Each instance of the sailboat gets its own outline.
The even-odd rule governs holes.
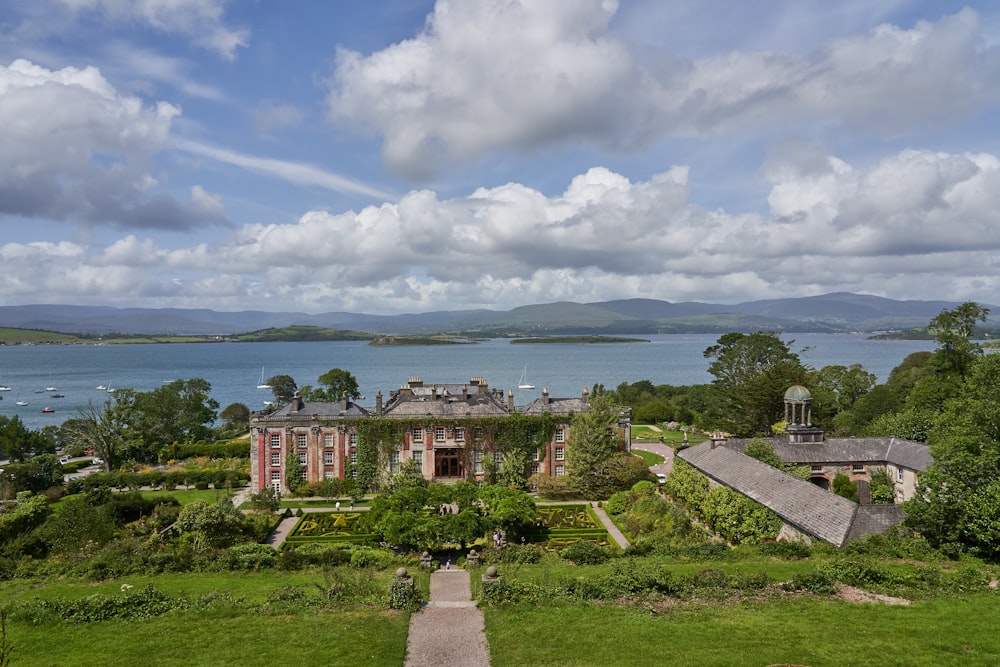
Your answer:
[[[262,367],[260,379],[258,386],[257,384],[257,389],[269,389],[272,387],[265,382],[264,375],[264,368]]]
[[[16,405],[21,406],[27,406],[29,402],[20,398],[20,394],[19,393],[16,401]]]
[[[529,383],[527,379],[526,368],[526,364],[520,379],[518,386],[519,389],[534,389],[535,387],[534,385]]]

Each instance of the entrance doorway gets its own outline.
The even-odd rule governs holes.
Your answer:
[[[434,450],[435,464],[435,477],[440,478],[464,478],[463,450],[459,448],[444,448]]]

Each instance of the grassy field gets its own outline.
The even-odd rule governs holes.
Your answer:
[[[738,603],[730,605],[684,605],[653,610],[579,603],[538,607],[513,606],[484,608],[493,667],[536,665],[577,667],[615,665],[643,666],[682,665],[686,667],[790,664],[814,667],[860,665],[923,667],[986,665],[1000,665],[1000,634],[995,632],[994,622],[1000,612],[1000,598],[994,595],[980,595],[961,599],[945,599],[917,602],[909,606],[858,604],[826,599],[800,598],[761,603]]]
[[[639,449],[632,449],[632,454],[642,458],[647,467],[663,463],[665,459],[662,455]]]
[[[214,504],[219,499],[228,496],[227,491],[220,489],[210,489],[202,490],[192,489],[188,490],[174,489],[176,490],[141,491],[144,498],[157,499],[169,497],[173,497],[182,505],[186,505],[196,500],[202,500],[210,504]]]
[[[64,621],[38,624],[8,620],[8,641],[15,647],[10,666],[93,666],[126,665],[163,666],[236,664],[249,666],[294,665],[332,665],[397,666],[403,663],[409,614],[370,608],[350,608],[342,610],[307,610],[291,613],[252,613],[230,606],[221,605],[205,612],[177,611],[149,619],[129,621],[108,621],[75,625]],[[124,582],[138,589],[150,582],[164,593],[196,595],[225,591],[262,605],[270,595],[289,586],[308,588],[324,579],[321,571],[252,573],[186,574],[134,577],[99,583],[60,580],[45,582],[8,581],[0,584],[0,599],[7,603],[40,599],[75,599],[99,593],[107,595],[119,595]]]

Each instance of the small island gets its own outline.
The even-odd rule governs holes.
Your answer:
[[[511,340],[511,344],[590,344],[613,343],[648,343],[651,341],[644,339],[597,335],[574,335],[570,336],[554,336],[523,338],[518,338]]]
[[[476,342],[468,339],[440,336],[393,336],[380,336],[372,339],[369,343],[370,346],[427,346],[450,345],[464,345],[473,344]]]

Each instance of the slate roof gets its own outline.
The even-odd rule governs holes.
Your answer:
[[[859,506],[847,537],[847,542],[871,534],[880,534],[901,523],[904,517],[902,511],[899,506],[892,504],[865,504]]]
[[[465,383],[424,385],[422,382],[412,381],[399,390],[392,393],[382,412],[382,416],[388,418],[413,418],[427,416],[460,418],[465,417],[483,417],[508,415],[511,411],[504,402],[502,392],[489,390],[486,384]]]
[[[325,418],[329,419],[366,417],[370,414],[368,410],[349,400],[345,411],[341,402],[304,402],[298,403],[294,400],[271,413],[255,415],[260,421],[286,421],[297,418],[302,419],[311,419],[314,414],[319,418]]]
[[[888,463],[920,472],[926,471],[933,460],[928,446],[918,442],[892,437],[840,438],[828,438],[820,442],[804,443],[792,443],[780,436],[764,439],[773,446],[778,457],[785,463],[805,464],[834,463]],[[742,453],[751,440],[745,439],[731,439],[726,441],[725,446]]]
[[[849,539],[868,534],[889,520],[889,512],[864,510],[860,521],[855,525],[860,505],[756,460],[726,446],[713,446],[709,441],[700,445],[678,451],[678,455],[708,477],[760,503],[773,511],[787,523],[802,532],[840,547]]]
[[[581,397],[574,398],[549,398],[547,404],[544,398],[540,398],[536,399],[524,406],[519,410],[522,414],[531,415],[551,414],[562,415],[568,415],[577,413],[586,412],[588,408],[588,402]]]

